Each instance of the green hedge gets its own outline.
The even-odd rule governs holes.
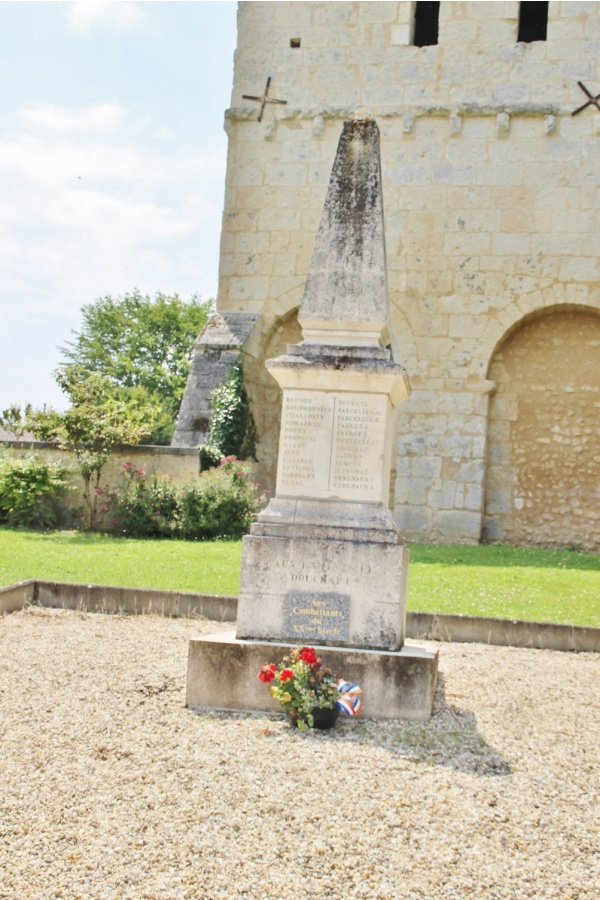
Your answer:
[[[218,537],[239,538],[248,532],[254,519],[266,500],[266,492],[260,492],[259,487],[248,478],[248,466],[231,457],[226,457],[219,466],[201,473],[196,479],[177,485],[165,476],[154,476],[148,479],[142,470],[135,470],[127,463],[125,468],[129,483],[124,491],[113,495],[113,528],[123,534],[135,537],[168,537],[192,540],[204,540]]]
[[[65,484],[68,472],[62,465],[54,463],[41,463],[34,454],[23,457],[13,457],[3,453],[0,457],[0,522],[15,527],[26,527],[40,529],[57,528],[63,521],[61,501],[67,489]]]

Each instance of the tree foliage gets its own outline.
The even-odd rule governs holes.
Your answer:
[[[26,434],[27,426],[27,419],[32,409],[29,403],[23,410],[20,404],[12,404],[5,409],[0,411],[0,428],[10,434],[14,440],[18,440]]]
[[[156,420],[157,409],[148,402],[145,392],[137,403],[120,399],[113,393],[114,385],[107,376],[96,373],[90,374],[76,365],[65,365],[55,373],[57,382],[72,404],[66,412],[58,412],[54,410],[34,411],[29,416],[27,426],[38,438],[75,453],[84,484],[83,496],[87,517],[87,527],[92,530],[96,523],[98,500],[102,470],[113,448],[118,445],[137,444],[142,437],[150,433]]]
[[[205,324],[211,309],[212,301],[203,301],[195,294],[189,301],[159,293],[152,297],[142,295],[137,289],[116,299],[108,295],[82,307],[83,324],[80,331],[73,331],[74,339],[59,349],[67,361],[66,366],[75,366],[89,374],[96,373],[105,377],[115,393],[116,399],[127,402],[133,389],[143,389],[152,403],[159,405],[163,411],[162,420],[155,425],[150,437],[158,443],[169,443],[185,387],[194,340]]]

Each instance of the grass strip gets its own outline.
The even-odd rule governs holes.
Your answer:
[[[533,621],[562,623],[600,627],[600,556],[577,551],[511,547],[495,544],[474,547],[420,545],[411,548],[411,564],[409,570],[408,609],[430,612],[460,614]]]
[[[102,534],[67,531],[43,533],[23,530],[4,529],[0,530],[0,586],[31,578],[38,580],[96,584],[229,595],[237,595],[239,588],[239,574],[241,558],[241,541],[195,542],[122,538]]]
[[[560,551],[510,547],[495,544],[484,546],[412,545],[409,574],[408,607],[412,610],[600,626],[600,556],[577,551]],[[39,532],[0,528],[0,587],[30,578],[49,581],[76,582],[230,595],[238,594],[241,551],[241,541],[190,542],[163,540],[142,540],[76,532]]]

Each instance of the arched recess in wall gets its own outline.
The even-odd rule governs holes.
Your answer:
[[[246,354],[244,360],[245,381],[252,404],[252,411],[255,419],[258,435],[257,457],[258,461],[254,468],[255,478],[262,486],[274,493],[276,480],[277,460],[282,401],[282,393],[277,383],[267,371],[265,364],[266,360],[285,354],[286,345],[302,341],[302,333],[298,320],[298,307],[276,320],[264,321],[259,341],[260,353],[256,358]]]
[[[547,546],[579,545],[594,550],[600,549],[600,455],[597,450],[600,427],[600,314],[592,308],[562,305],[528,316],[509,332],[493,353],[487,377],[497,384],[489,409],[484,524],[483,535],[485,540],[499,540],[512,544]]]

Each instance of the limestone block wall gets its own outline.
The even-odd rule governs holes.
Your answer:
[[[102,472],[101,486],[113,489],[124,489],[126,482],[122,467],[129,462],[135,469],[143,469],[148,476],[168,476],[173,482],[180,483],[190,480],[199,475],[199,456],[195,449],[176,448],[150,445],[138,445],[136,446],[122,446],[114,449]],[[75,489],[65,494],[64,503],[65,508],[75,511],[82,507],[81,491],[82,481],[76,462],[75,454],[70,451],[64,451],[44,442],[24,441],[3,441],[0,447],[13,456],[27,456],[33,453],[43,463],[57,463],[71,470],[67,480],[68,485]],[[105,527],[110,528],[110,523],[106,522]]]
[[[568,521],[577,515],[582,545],[593,518],[591,494],[576,515],[564,496],[550,525],[537,535],[532,520],[524,531],[514,523],[522,518],[510,463],[488,476],[490,428],[498,429],[498,414],[489,414],[499,365],[496,353],[507,337],[546,311],[553,342],[565,324],[558,313],[595,317],[600,311],[600,112],[592,105],[574,117],[571,113],[588,99],[577,83],[581,80],[594,95],[600,92],[600,4],[595,2],[550,2],[547,41],[517,44],[518,4],[514,2],[441,3],[438,45],[420,48],[410,45],[414,4],[402,2],[240,3],[232,105],[225,115],[229,144],[218,300],[218,311],[260,313],[258,346],[244,347],[253,375],[249,389],[259,424],[261,479],[272,489],[276,462],[277,388],[259,368],[274,335],[293,331],[343,118],[359,110],[375,117],[380,127],[393,354],[408,370],[414,395],[399,411],[394,506],[395,517],[409,540],[474,541],[481,539],[486,508],[486,535],[503,540],[561,543],[574,542]],[[583,429],[596,395],[588,382],[574,388],[572,413]],[[243,99],[242,94],[261,95],[270,76],[269,97],[287,100],[287,105],[267,105],[259,123],[259,103]],[[538,476],[540,497],[556,481],[555,462]],[[517,353],[511,377],[516,384],[522,379]],[[598,461],[594,461],[588,477],[598,483]],[[533,416],[530,406],[521,405],[519,416]],[[501,495],[508,508],[493,513]]]

